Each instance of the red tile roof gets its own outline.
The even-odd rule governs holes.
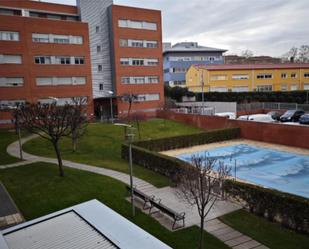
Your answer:
[[[285,64],[281,63],[283,64],[225,64],[213,65],[197,64],[192,66],[198,69],[216,70],[244,70],[263,69],[292,69],[309,68],[309,63],[297,63]]]

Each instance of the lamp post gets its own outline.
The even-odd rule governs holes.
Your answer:
[[[309,104],[309,91],[307,91],[306,94],[306,104]]]
[[[115,123],[114,125],[118,126],[122,126],[124,127],[125,137],[125,141],[128,142],[129,146],[129,161],[130,179],[131,198],[132,211],[132,215],[134,218],[135,214],[134,195],[133,176],[133,169],[132,150],[132,142],[134,138],[135,134],[133,133],[133,129],[134,129],[131,125],[120,123]],[[131,132],[131,133],[128,132],[132,131]]]
[[[204,72],[202,68],[202,77],[200,77],[200,81],[202,90],[202,110],[201,114],[203,115],[204,111]]]

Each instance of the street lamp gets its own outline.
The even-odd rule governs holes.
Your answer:
[[[132,213],[133,218],[135,215],[134,196],[133,177],[133,171],[132,152],[132,142],[134,138],[135,135],[133,131],[134,127],[131,126],[131,125],[120,123],[116,123],[113,125],[125,127],[124,128],[125,136],[125,141],[128,142],[129,146],[129,160],[130,178],[131,197]]]

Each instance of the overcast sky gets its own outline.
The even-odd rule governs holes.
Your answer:
[[[294,46],[299,46],[303,44],[309,44],[309,30],[308,26],[309,4],[308,0],[114,0],[114,4],[126,5],[158,9],[162,11],[163,21],[163,40],[172,42],[172,43],[184,41],[197,41],[201,45],[228,49],[230,53],[241,53],[241,51],[248,49],[253,51],[255,55],[263,55],[280,56]],[[75,0],[45,0],[43,1],[75,5]]]

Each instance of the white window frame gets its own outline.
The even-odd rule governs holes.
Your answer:
[[[20,41],[20,37],[19,32],[13,31],[0,31],[0,40],[3,41]]]
[[[22,87],[24,84],[24,78],[22,77],[0,77],[0,88],[3,87]]]

